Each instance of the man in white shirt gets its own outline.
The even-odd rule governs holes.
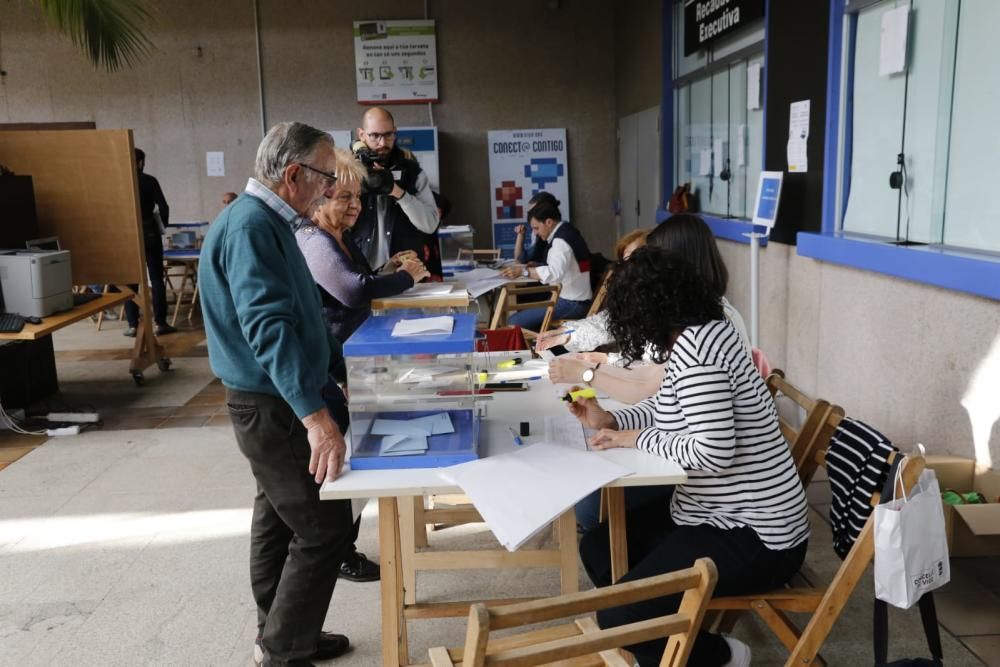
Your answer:
[[[536,236],[549,244],[545,265],[531,267],[521,264],[510,265],[501,272],[508,278],[529,277],[548,285],[560,284],[561,290],[553,315],[553,319],[578,319],[586,316],[592,302],[592,292],[590,280],[590,251],[578,230],[570,224],[562,222],[559,208],[550,202],[540,202],[529,211],[527,216],[531,227]],[[532,331],[538,331],[544,321],[545,307],[516,312],[508,318],[508,323]]]

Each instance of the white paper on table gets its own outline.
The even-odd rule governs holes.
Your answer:
[[[760,110],[761,67],[760,63],[753,63],[748,65],[747,72],[747,110]]]
[[[433,335],[448,334],[452,333],[454,325],[454,318],[451,316],[439,316],[435,317],[430,317],[414,319],[404,319],[397,322],[394,327],[391,334],[392,337],[401,337],[425,335]]]
[[[442,469],[440,475],[463,489],[500,543],[511,552],[515,550],[587,495],[621,477],[631,474],[628,470],[592,453],[544,442],[520,448],[512,452]],[[517,480],[516,492],[511,486],[511,480]]]
[[[469,293],[470,297],[475,299],[492,290],[502,286],[511,281],[502,277],[495,277],[477,281],[472,283],[467,284],[466,288]]]
[[[715,139],[713,145],[713,166],[715,174],[721,174],[724,169],[726,141],[722,139]]]
[[[468,271],[456,273],[452,279],[454,283],[469,285],[468,284],[482,280],[498,277],[500,272],[497,270],[483,267],[479,267]]]
[[[400,456],[417,455],[425,453],[428,448],[427,437],[415,435],[385,435],[382,440],[379,452],[379,456]]]
[[[451,294],[454,288],[453,284],[436,282],[432,283],[422,283],[416,284],[404,292],[403,295],[408,296],[441,296]]]
[[[712,173],[712,151],[709,149],[704,149],[700,151],[699,158],[699,169],[698,174],[701,176],[710,176]]]
[[[906,65],[907,41],[909,10],[907,4],[899,7],[885,11],[881,17],[880,47],[879,60],[879,76],[885,76],[905,71]]]
[[[545,417],[545,440],[554,443],[583,450],[589,450],[585,429],[578,419],[571,414],[549,415]]]

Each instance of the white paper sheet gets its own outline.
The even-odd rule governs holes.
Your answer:
[[[737,166],[742,167],[746,165],[746,154],[747,132],[747,125],[743,124],[738,125],[737,140]]]
[[[369,432],[373,435],[380,435],[387,436],[391,435],[414,436],[426,436],[445,434],[454,432],[453,424],[448,413],[443,412],[407,420],[383,419],[376,419]]]
[[[397,382],[406,384],[409,383],[419,383],[432,381],[434,378],[448,374],[462,373],[461,369],[455,367],[443,366],[437,366],[435,367],[421,367],[408,369],[399,378]]]
[[[456,273],[452,278],[451,281],[457,284],[462,284],[467,285],[478,281],[498,277],[500,272],[498,270],[482,267],[468,271]]]
[[[382,440],[379,452],[379,456],[407,456],[424,454],[428,448],[427,437],[415,435],[385,435]]]
[[[881,19],[879,66],[879,76],[885,76],[905,71],[906,65],[907,39],[909,11],[907,4],[893,9],[888,10],[882,14]]]
[[[402,293],[405,296],[441,296],[451,294],[455,286],[451,284],[438,282],[436,283],[419,283]]]
[[[717,175],[721,174],[725,166],[726,141],[722,139],[715,139],[713,145],[713,165],[714,173]]]
[[[790,103],[789,136],[787,146],[788,171],[800,173],[808,171],[807,145],[808,143],[810,112],[810,99]]]
[[[433,335],[450,334],[454,326],[454,318],[451,316],[439,316],[435,317],[430,317],[414,319],[404,319],[397,322],[391,333],[392,337],[401,337],[425,335]]]
[[[471,298],[476,299],[490,291],[506,284],[509,280],[502,277],[495,277],[482,280],[467,284],[466,288]]]
[[[630,474],[628,470],[592,453],[544,442],[520,448],[513,452],[442,469],[440,474],[463,489],[500,543],[513,552],[589,493],[623,476]],[[511,480],[517,480],[517,489],[512,489]]]
[[[760,110],[761,69],[760,63],[753,63],[748,65],[747,72],[747,110]]]
[[[570,414],[566,413],[558,415],[549,415],[545,417],[545,440],[564,446],[588,450],[587,438],[584,427],[577,418]]]
[[[709,149],[704,149],[700,151],[699,158],[699,167],[698,174],[701,176],[710,176],[712,173],[712,151]]]

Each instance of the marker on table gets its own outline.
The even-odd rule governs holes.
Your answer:
[[[496,365],[498,369],[509,369],[514,367],[523,363],[522,359],[520,357],[500,362]]]
[[[508,427],[514,442],[518,446],[522,446],[523,442],[521,438],[515,432],[512,427]]]

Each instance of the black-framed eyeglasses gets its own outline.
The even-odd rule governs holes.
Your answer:
[[[338,180],[335,174],[318,169],[305,163],[299,162],[296,164],[325,178],[327,187],[333,186],[336,182]]]
[[[388,142],[390,140],[395,138],[398,132],[394,130],[387,132],[382,133],[372,132],[366,132],[367,137],[371,139],[375,143],[382,141]]]

